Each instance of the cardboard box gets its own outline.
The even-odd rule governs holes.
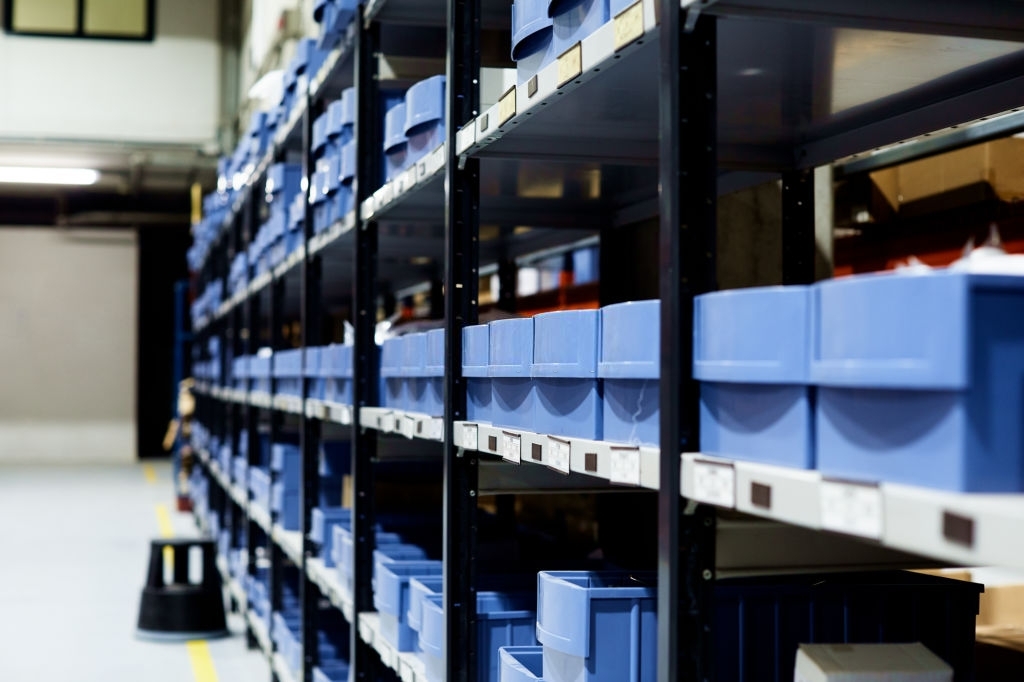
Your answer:
[[[1001,200],[1011,202],[1024,198],[1024,139],[1011,137],[968,147],[870,173],[871,179],[893,207],[898,209],[900,205],[982,182],[988,183]]]
[[[1004,585],[987,585],[981,596],[977,621],[978,626],[988,626],[992,625],[1024,627],[1024,585],[1016,584],[1006,584]]]
[[[800,645],[795,665],[794,682],[953,682],[953,672],[950,666],[920,643],[906,644],[824,644]]]

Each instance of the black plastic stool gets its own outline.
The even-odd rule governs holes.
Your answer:
[[[221,578],[215,564],[215,545],[213,540],[164,539],[152,541],[147,583],[142,592],[136,636],[145,639],[176,641],[222,637],[227,635]],[[189,551],[195,547],[202,548],[203,580],[197,584],[189,583]],[[170,547],[173,552],[173,583],[164,584],[164,547]]]

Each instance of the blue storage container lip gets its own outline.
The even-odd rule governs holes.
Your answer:
[[[343,145],[341,150],[340,179],[342,183],[346,183],[350,182],[354,179],[355,169],[356,144],[355,140],[351,140]]]
[[[342,127],[355,125],[355,91],[354,87],[348,87],[343,90],[341,94],[342,110],[342,116],[341,121]]]
[[[810,340],[813,334],[811,293],[812,287],[804,285],[778,285],[711,292],[697,296],[694,301],[693,348],[693,375],[699,381],[738,384],[809,385],[810,357]],[[769,296],[803,296],[805,330],[788,330],[798,335],[797,342],[803,342],[803,356],[794,367],[785,363],[793,358],[771,358],[766,355],[772,351],[767,347],[765,357],[752,359],[709,359],[702,357],[702,351],[709,344],[702,341],[705,331],[701,316],[704,307],[722,300],[727,307],[731,301]],[[795,351],[796,344],[786,346]],[[770,307],[772,302],[766,301],[765,306]]]
[[[541,42],[549,37],[552,31],[553,22],[547,11],[535,11],[543,8],[543,0],[520,0],[514,2],[511,9],[512,19],[511,60],[519,61],[525,56],[537,51],[535,44]],[[529,10],[533,10],[533,18],[524,24],[519,23],[519,15],[525,11],[521,5],[530,4]]]
[[[418,133],[418,127],[440,120],[444,119],[444,107],[445,75],[436,75],[420,81],[409,88],[405,97],[406,111],[404,131],[407,138]]]
[[[393,153],[398,151],[398,147],[405,145],[407,141],[404,131],[404,124],[406,116],[406,106],[404,102],[399,102],[388,110],[385,116],[385,137],[383,147],[384,153]]]

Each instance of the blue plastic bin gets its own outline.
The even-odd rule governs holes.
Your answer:
[[[338,525],[333,530],[334,535],[333,548],[342,592],[350,600],[354,592],[354,550],[353,539],[350,526]],[[401,549],[396,548],[392,553],[403,553],[407,554],[412,552],[407,545],[402,545],[400,537],[393,533],[378,532],[375,535],[375,566],[377,555],[387,557],[386,548],[401,545]],[[418,554],[407,558],[420,559],[425,558],[425,553],[419,550]]]
[[[516,62],[517,82],[523,84],[539,71],[552,62],[557,55],[554,48],[552,20],[548,14],[547,0],[518,0],[512,4],[512,26],[511,59]]]
[[[376,584],[374,590],[374,605],[379,614],[381,635],[400,652],[416,651],[418,635],[412,630],[407,621],[407,616],[409,605],[409,580],[414,577],[442,575],[443,566],[442,561],[420,560],[397,560],[384,563],[377,563]]]
[[[823,282],[816,287],[814,295],[817,324],[811,363],[811,379],[820,386],[816,411],[818,467],[825,475],[865,480],[886,481],[963,492],[1024,492],[1024,320],[1024,278],[939,271],[928,275],[874,274]]]
[[[554,51],[556,55],[562,54],[576,43],[583,40],[610,20],[610,7],[609,0],[550,0],[548,12],[553,22],[553,33]]]
[[[477,674],[475,679],[481,682],[498,682],[500,666],[499,649],[504,646],[531,645],[537,644],[534,632],[536,625],[536,594],[513,594],[498,592],[477,592]],[[422,607],[422,629],[420,633],[419,642],[429,682],[440,682],[445,679],[444,657],[445,645],[445,620],[441,595],[423,598]]]
[[[295,531],[300,529],[301,514],[300,491],[297,487],[289,487],[286,483],[279,481],[272,484],[270,510],[276,514],[275,521],[288,531]]]
[[[333,344],[325,348],[321,356],[321,370],[325,379],[325,401],[332,403],[351,405],[353,400],[352,371],[352,347],[340,344]]]
[[[445,329],[437,329],[426,332],[426,360],[423,372],[425,379],[425,387],[420,404],[420,411],[433,416],[443,416],[444,410],[443,393],[444,389],[445,349]]]
[[[412,333],[404,336],[402,344],[402,359],[401,372],[405,386],[406,405],[405,409],[412,412],[423,412],[423,403],[426,395],[427,383],[425,372],[427,349],[426,333]]]
[[[267,171],[266,194],[276,203],[279,199],[288,204],[293,197],[301,191],[302,171],[301,165],[289,163],[278,163],[271,166]]]
[[[657,590],[653,575],[607,572],[566,571],[538,573],[536,635],[543,648],[543,679],[547,682],[646,682],[656,679]]]
[[[304,364],[304,375],[308,382],[307,395],[308,399],[323,400],[325,389],[325,380],[322,375],[323,347],[309,347],[305,349]]]
[[[385,116],[383,149],[385,160],[385,181],[391,181],[409,166],[408,158],[407,140],[404,134],[406,114],[406,106],[404,101],[393,105],[387,112]]]
[[[463,344],[462,371],[467,388],[467,421],[491,423],[492,415],[492,396],[491,381],[488,377],[488,368],[490,347],[489,326],[485,324],[463,327]]]
[[[275,473],[276,479],[284,482],[288,487],[297,489],[301,483],[301,451],[298,445],[291,443],[274,443],[271,448],[271,455],[270,470]]]
[[[608,441],[657,446],[659,442],[660,300],[648,300],[610,305],[601,309],[601,357],[598,367],[598,375],[603,381],[603,439]]]
[[[423,576],[410,580],[409,605],[406,619],[411,629],[418,633],[421,632],[423,620],[423,600],[428,597],[443,595],[443,575]]]
[[[543,649],[539,646],[516,646],[512,647],[501,647],[499,651],[500,669],[499,682],[543,682]]]
[[[494,425],[514,428],[533,429],[535,394],[533,382],[530,377],[533,359],[534,322],[532,318],[518,318],[489,322],[489,357],[488,372],[492,389],[491,420]]]
[[[298,397],[302,396],[303,354],[303,349],[288,349],[274,353],[273,374],[276,381],[276,393]]]
[[[270,475],[268,471],[259,467],[251,466],[248,469],[248,482],[249,490],[252,496],[252,503],[266,512],[269,512],[271,500],[271,490]]]
[[[401,336],[385,340],[381,350],[381,366],[380,375],[383,381],[383,392],[380,397],[381,406],[401,410],[408,409],[409,400],[408,385],[404,377],[403,368],[405,336]]]
[[[532,375],[536,392],[535,431],[541,433],[599,440],[602,436],[603,409],[597,376],[600,333],[600,313],[596,310],[576,310],[539,314],[533,318],[534,331]]]
[[[322,558],[326,567],[334,567],[336,554],[333,550],[334,535],[334,526],[350,526],[351,520],[351,509],[338,507],[317,507],[312,510],[310,538],[318,547],[317,555]]]
[[[404,131],[407,142],[407,162],[410,166],[429,154],[445,141],[444,113],[445,109],[445,76],[437,75],[423,80],[410,87],[405,95],[406,117]]]
[[[235,389],[242,390],[246,390],[248,386],[250,358],[249,356],[243,356],[232,359],[232,369],[233,385]]]
[[[811,320],[810,288],[803,286],[777,286],[716,292],[696,297],[694,304],[694,377],[701,381],[700,450],[706,453],[782,466],[807,469],[814,468],[814,390],[809,384]]]

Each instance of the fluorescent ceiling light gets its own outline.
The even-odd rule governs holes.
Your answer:
[[[30,184],[69,185],[93,185],[99,180],[100,174],[97,170],[81,168],[33,167],[0,166],[0,183]]]

